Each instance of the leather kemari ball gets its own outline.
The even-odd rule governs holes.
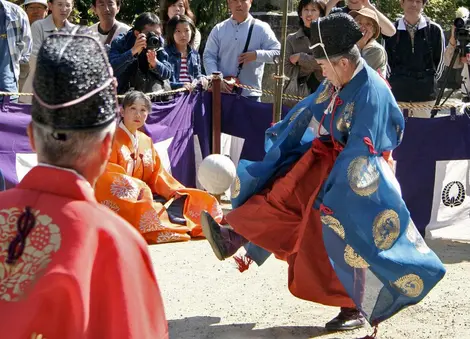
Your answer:
[[[236,177],[236,169],[234,164],[229,157],[219,154],[212,154],[208,156],[201,162],[197,175],[199,181],[206,191],[212,194],[217,195],[222,194],[230,188]]]

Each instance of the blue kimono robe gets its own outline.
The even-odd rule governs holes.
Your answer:
[[[407,306],[420,302],[444,276],[446,270],[437,256],[428,247],[414,225],[401,195],[400,188],[389,166],[382,156],[382,152],[392,150],[400,144],[404,129],[404,118],[390,90],[384,80],[361,60],[361,64],[350,82],[334,98],[332,85],[325,80],[316,92],[293,107],[285,119],[266,131],[266,157],[260,162],[241,161],[237,171],[236,189],[232,202],[235,208],[263,189],[272,178],[281,175],[310,148],[314,137],[333,141],[342,149],[328,177],[316,199],[315,207],[320,209],[323,228],[323,240],[332,266],[348,294],[370,323],[374,325],[392,316]],[[332,100],[338,104],[333,109]]]

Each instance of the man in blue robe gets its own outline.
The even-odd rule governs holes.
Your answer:
[[[314,55],[326,79],[316,92],[291,109],[285,119],[266,131],[266,157],[260,162],[242,161],[237,170],[237,178],[232,199],[234,210],[225,217],[230,227],[218,225],[207,213],[202,216],[203,230],[217,257],[222,260],[234,254],[237,249],[249,241],[289,263],[288,284],[290,292],[299,298],[342,308],[340,314],[326,325],[327,330],[347,330],[363,327],[366,319],[373,327],[405,308],[421,301],[445,274],[445,269],[436,255],[429,249],[414,225],[402,198],[399,185],[383,155],[398,147],[403,135],[404,118],[387,84],[360,56],[356,43],[362,36],[358,26],[348,15],[334,14],[321,19],[312,26],[311,42]]]

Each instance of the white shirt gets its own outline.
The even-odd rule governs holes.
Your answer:
[[[33,42],[33,47],[29,62],[29,73],[22,88],[22,92],[27,93],[32,93],[32,84],[35,73],[37,58],[38,53],[45,39],[54,33],[59,31],[55,25],[51,14],[44,19],[35,21],[31,26],[31,30]],[[19,96],[19,102],[24,103],[32,103],[32,96]],[[71,31],[75,25],[70,23],[67,19],[63,28],[64,31]]]
[[[207,75],[217,71],[222,72],[223,76],[236,76],[238,72],[238,58],[244,49],[247,40],[249,28],[252,20],[255,20],[252,34],[247,51],[250,52],[256,51],[256,61],[245,63],[239,75],[239,79],[242,84],[261,89],[265,63],[273,63],[273,58],[280,54],[280,44],[269,24],[248,15],[247,19],[240,23],[231,18],[217,24],[212,30],[207,40],[204,51],[203,58],[204,65]],[[242,94],[245,96],[261,96],[261,92],[252,90],[244,89]]]
[[[120,22],[116,20],[115,22],[117,26],[117,28],[111,40],[111,42],[121,34],[126,33],[132,28],[130,27],[124,23]],[[100,41],[104,44],[108,36],[108,34],[103,35],[98,31],[99,22],[89,27],[92,32],[96,33],[99,38]]]

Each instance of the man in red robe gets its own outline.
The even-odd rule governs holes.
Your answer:
[[[102,46],[95,38],[79,34],[66,34],[58,33],[46,39],[38,55],[38,66],[34,81],[35,94],[32,105],[32,121],[28,128],[32,148],[37,152],[39,165],[28,173],[16,188],[0,193],[0,327],[5,336],[10,339],[39,338],[122,338],[157,339],[168,338],[168,329],[161,297],[145,242],[133,227],[105,206],[98,204],[94,196],[93,186],[105,168],[111,149],[116,123],[117,103],[115,79]]]

